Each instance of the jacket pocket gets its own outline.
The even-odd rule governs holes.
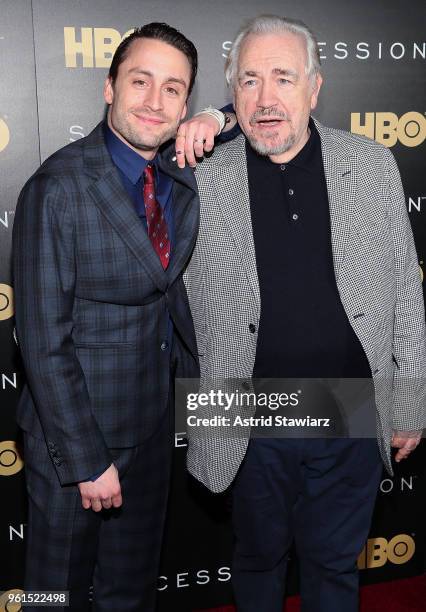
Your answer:
[[[78,349],[105,349],[118,350],[122,349],[125,350],[132,349],[136,348],[136,343],[128,342],[78,342],[73,345]]]

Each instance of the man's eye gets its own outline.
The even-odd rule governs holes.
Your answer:
[[[256,83],[257,82],[253,79],[248,79],[250,80],[247,80],[243,83],[244,87],[253,87]]]
[[[167,87],[166,89],[167,93],[169,93],[173,95],[178,95],[178,91],[174,88],[172,87]]]
[[[283,78],[279,78],[278,80],[279,84],[284,85],[288,84],[289,83],[291,82],[287,79]]]
[[[134,81],[134,84],[142,86],[146,85],[146,81],[139,79]]]

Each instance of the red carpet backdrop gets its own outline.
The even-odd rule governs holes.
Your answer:
[[[382,583],[374,585],[365,586],[361,588],[360,597],[360,612],[424,612],[426,597],[426,576],[420,576],[414,578],[395,581],[391,583]],[[300,597],[294,596],[287,599],[283,608],[283,612],[300,612]],[[222,606],[215,608],[211,608],[207,610],[196,610],[193,612],[236,612],[235,606]]]
[[[192,113],[207,104],[221,106],[230,99],[223,78],[223,66],[231,42],[242,20],[263,12],[283,14],[306,21],[318,35],[325,81],[316,115],[323,123],[374,138],[393,150],[400,167],[419,257],[419,273],[426,263],[425,90],[426,73],[425,0],[404,3],[399,0],[296,0],[243,0],[230,3],[226,0],[120,0],[0,0],[0,348],[0,592],[22,588],[26,522],[26,504],[22,455],[14,416],[23,378],[14,337],[14,307],[10,262],[11,234],[17,195],[27,178],[47,156],[60,147],[87,134],[103,115],[102,85],[113,52],[123,35],[135,26],[152,21],[165,21],[182,30],[197,46],[200,56],[200,73],[191,102]],[[177,432],[171,502],[159,586],[160,611],[207,609],[232,603],[230,582],[231,538],[227,495],[213,497],[185,476],[185,432]],[[398,467],[394,478],[383,477],[369,539],[358,561],[363,585],[422,575],[425,569],[426,446],[424,441],[414,456]],[[297,563],[290,566],[289,594],[297,594]],[[385,588],[377,591],[377,610],[390,610]],[[0,611],[6,607],[0,598]]]

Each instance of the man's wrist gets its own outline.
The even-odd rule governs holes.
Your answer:
[[[94,482],[107,470],[109,466],[106,466],[104,470],[100,471],[89,477],[83,481],[81,482]]]
[[[222,111],[211,106],[210,106],[196,113],[195,113],[194,117],[199,116],[197,115],[205,114],[209,115],[213,117],[217,120],[219,126],[219,130],[216,135],[220,134],[225,126],[230,120]]]
[[[413,438],[421,437],[423,432],[423,430],[403,430],[395,428],[393,428],[393,433],[398,436],[400,437]]]

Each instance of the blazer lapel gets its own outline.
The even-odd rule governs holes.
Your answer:
[[[158,257],[152,247],[151,243],[132,202],[122,184],[118,171],[112,161],[106,148],[103,137],[102,124],[99,124],[88,138],[84,153],[86,170],[94,179],[87,190],[95,204],[134,254],[149,275],[160,290],[165,291],[167,287],[168,281]]]
[[[157,157],[157,162],[160,169],[174,180],[172,193],[175,236],[171,260],[167,270],[167,276],[169,284],[173,283],[176,278],[183,270],[193,250],[198,232],[199,220],[199,201],[197,187],[193,170],[188,167],[181,169],[177,166],[174,153],[175,149],[173,145]]]
[[[221,210],[224,222],[228,226],[241,261],[241,265],[244,270],[257,303],[260,310],[260,294],[250,208],[250,204],[245,146],[245,137],[241,135],[222,149],[219,148],[215,166],[212,170],[213,184],[211,188],[215,190],[217,201]]]
[[[351,223],[356,202],[358,164],[355,156],[347,151],[343,151],[325,128],[315,121],[318,130],[320,135],[324,168],[329,200],[331,228],[331,237],[335,276],[338,283],[340,272],[349,238]]]

